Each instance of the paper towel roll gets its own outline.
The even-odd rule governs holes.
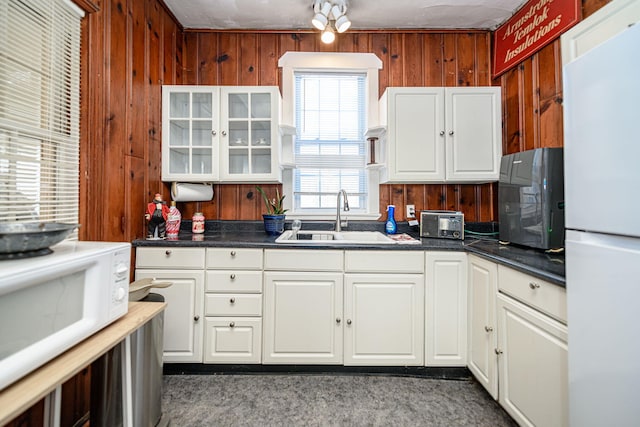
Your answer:
[[[171,190],[171,196],[172,200],[182,202],[207,201],[212,200],[214,192],[211,184],[189,183],[181,183],[173,182]]]

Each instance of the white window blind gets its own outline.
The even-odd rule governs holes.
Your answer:
[[[351,211],[364,211],[367,205],[367,185],[365,173],[366,152],[364,139],[366,122],[366,74],[324,73],[295,72],[295,110],[296,132],[294,147],[295,160],[294,181],[294,210],[298,212],[335,209],[338,191],[343,188],[348,194]]]
[[[79,198],[79,95],[80,73],[80,21],[83,13],[67,0],[0,0],[0,222],[18,221],[23,222],[35,221],[77,223]]]

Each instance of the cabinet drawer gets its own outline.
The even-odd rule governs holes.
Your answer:
[[[205,316],[262,316],[262,296],[258,294],[205,294]]]
[[[172,269],[203,269],[205,265],[205,248],[184,248],[162,247],[140,247],[136,249],[136,268],[143,268]]]
[[[261,351],[262,321],[260,318],[224,317],[207,317],[205,321],[205,326],[204,363],[261,363]]]
[[[262,293],[262,271],[235,271],[231,270],[225,271],[206,271],[206,284],[205,288],[207,292],[247,293]]]
[[[302,271],[343,271],[343,251],[339,250],[275,250],[265,250],[265,270]]]
[[[567,322],[567,310],[566,291],[564,288],[504,266],[498,265],[498,287],[501,292],[505,293],[538,310],[565,323]]]
[[[206,266],[210,269],[262,269],[262,249],[247,249],[225,248],[207,248],[206,253]]]
[[[370,273],[424,273],[424,251],[345,251],[345,271],[349,272]]]

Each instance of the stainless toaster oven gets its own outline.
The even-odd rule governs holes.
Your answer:
[[[440,238],[455,239],[464,239],[464,213],[457,211],[434,210],[430,211],[421,211],[420,236],[423,237]]]

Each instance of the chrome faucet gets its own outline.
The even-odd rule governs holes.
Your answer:
[[[347,226],[349,220],[345,220],[343,224],[341,220],[340,207],[340,196],[343,195],[343,208],[345,212],[350,210],[346,191],[342,188],[337,194],[337,201],[336,220],[335,231],[340,232],[342,228]]]

